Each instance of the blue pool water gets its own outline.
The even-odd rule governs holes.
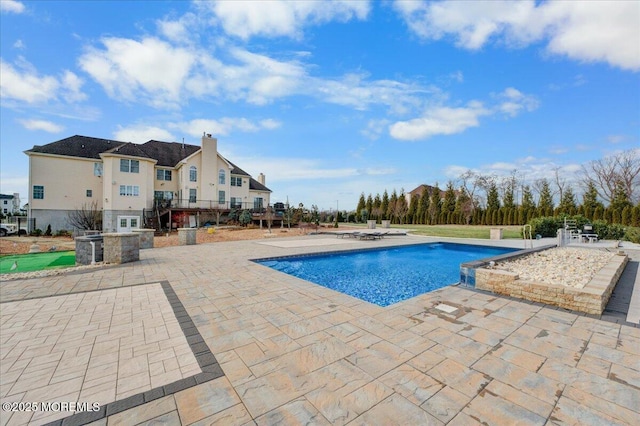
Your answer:
[[[458,282],[460,275],[460,264],[514,251],[516,249],[447,243],[432,243],[408,246],[384,248],[377,250],[357,251],[262,260],[256,260],[260,264],[381,306],[387,306],[412,297]]]

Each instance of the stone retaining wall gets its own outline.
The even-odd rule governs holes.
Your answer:
[[[559,285],[520,280],[518,274],[504,270],[480,268],[475,271],[475,288],[523,299],[562,307],[566,309],[598,315],[602,314],[615,287],[628,261],[628,255],[620,254],[613,257],[606,266],[597,273],[585,287],[581,289]]]
[[[154,247],[154,235],[155,231],[152,229],[133,229],[132,232],[138,234],[140,239],[140,249],[146,249]]]
[[[139,260],[140,236],[135,233],[107,233],[102,234],[104,242],[104,263],[114,263],[118,264],[131,262]]]
[[[178,228],[178,235],[179,245],[196,245],[196,236],[197,228]]]

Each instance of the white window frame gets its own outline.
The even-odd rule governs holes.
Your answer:
[[[137,185],[120,185],[119,191],[119,195],[122,196],[131,196],[138,197],[139,195],[139,186]]]

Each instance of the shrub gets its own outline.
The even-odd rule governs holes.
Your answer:
[[[557,229],[561,228],[561,226],[558,219],[553,217],[540,217],[532,219],[529,223],[532,228],[532,235],[540,235],[543,237],[555,237],[557,234]]]
[[[633,243],[640,244],[640,227],[626,227],[625,232],[624,239]]]
[[[72,236],[71,231],[70,231],[62,229],[60,230],[58,230],[55,234],[56,237],[68,237]]]
[[[619,240],[623,240],[625,233],[624,227],[618,224],[610,224],[606,222],[601,220],[593,221],[593,227],[594,233],[598,234],[598,239]]]
[[[52,236],[52,232],[51,225],[49,224],[46,229],[44,233],[45,236]]]
[[[42,236],[43,233],[41,229],[37,228],[30,233],[31,236],[35,236],[37,237]]]

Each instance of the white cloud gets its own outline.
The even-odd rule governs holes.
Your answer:
[[[106,49],[89,48],[85,54],[80,57],[79,62],[80,67],[102,85],[110,97],[130,101],[136,100],[139,95],[146,96],[145,100],[155,106],[164,107],[170,107],[178,105],[181,101],[181,93],[184,83],[197,59],[195,53],[184,48],[175,47],[159,39],[147,37],[141,41],[119,38],[105,38],[101,40]]]
[[[135,126],[121,127],[113,134],[115,140],[126,142],[140,143],[144,143],[150,140],[171,141],[175,141],[175,137],[171,133],[164,129],[156,126],[140,125],[133,125]]]
[[[15,66],[0,59],[0,74],[2,78],[0,82],[0,93],[3,100],[12,100],[29,104],[39,104],[62,99],[70,103],[82,100],[86,97],[81,91],[83,81],[73,73],[66,70],[60,78],[46,75],[40,76],[32,65],[21,58]]]
[[[271,119],[268,119],[255,123],[245,118],[224,117],[219,119],[196,119],[188,121],[178,122],[169,122],[162,125],[152,124],[137,124],[125,127],[121,126],[114,134],[114,139],[124,141],[130,141],[136,143],[143,143],[151,139],[163,141],[172,141],[176,140],[175,134],[192,136],[197,139],[204,133],[209,133],[217,137],[229,135],[233,132],[256,132],[262,130],[273,130],[279,126],[279,122]]]
[[[514,88],[508,88],[493,97],[499,102],[492,106],[485,106],[482,102],[475,100],[468,102],[465,107],[450,107],[442,105],[430,106],[420,117],[409,120],[396,122],[389,127],[389,134],[396,139],[413,141],[424,140],[437,135],[450,135],[464,132],[467,128],[480,126],[480,116],[491,116],[501,112],[509,117],[514,117],[524,110],[531,111],[537,108],[539,103],[536,97],[525,94]]]
[[[220,24],[227,34],[233,35],[245,39],[255,36],[277,37],[282,36],[297,38],[301,36],[303,27],[313,24],[320,24],[333,21],[346,22],[354,18],[362,20],[366,18],[370,9],[370,5],[368,1],[337,0],[333,1],[300,1],[273,0],[257,2],[225,1],[205,2],[200,4],[215,14],[215,20]]]
[[[526,95],[514,88],[508,88],[504,91],[496,96],[500,101],[496,108],[501,112],[511,117],[514,117],[519,114],[522,110],[531,111],[535,110],[540,105],[536,97],[530,95]]]
[[[26,48],[26,46],[24,42],[20,39],[19,39],[13,44],[13,48],[22,50]]]
[[[406,121],[399,121],[390,126],[390,135],[395,139],[415,141],[416,140],[427,139],[436,135],[448,135],[460,133],[471,127],[477,127],[481,116],[490,114],[490,111],[483,107],[482,103],[476,102],[470,102],[466,107],[452,108],[443,106],[428,109],[422,117]]]
[[[578,61],[595,62],[606,62],[613,66],[634,71],[640,70],[640,2],[620,0],[604,1],[557,1],[537,2],[533,0],[519,1],[502,1],[495,0],[469,2],[451,1],[437,2],[397,1],[393,6],[403,17],[412,31],[423,38],[437,40],[448,36],[453,37],[457,46],[473,50],[479,49],[493,40],[514,47],[526,46],[536,42],[547,42],[546,50],[552,54],[565,55]]]
[[[362,135],[372,140],[376,140],[384,133],[390,122],[386,119],[374,120],[373,119],[368,121],[366,128],[360,131]]]
[[[51,133],[60,133],[65,129],[64,126],[59,125],[49,121],[32,119],[30,120],[18,120],[26,129],[31,130],[40,130],[45,131]]]
[[[0,0],[0,12],[5,13],[14,13],[19,14],[24,12],[25,8],[24,4],[22,2],[14,0]]]

